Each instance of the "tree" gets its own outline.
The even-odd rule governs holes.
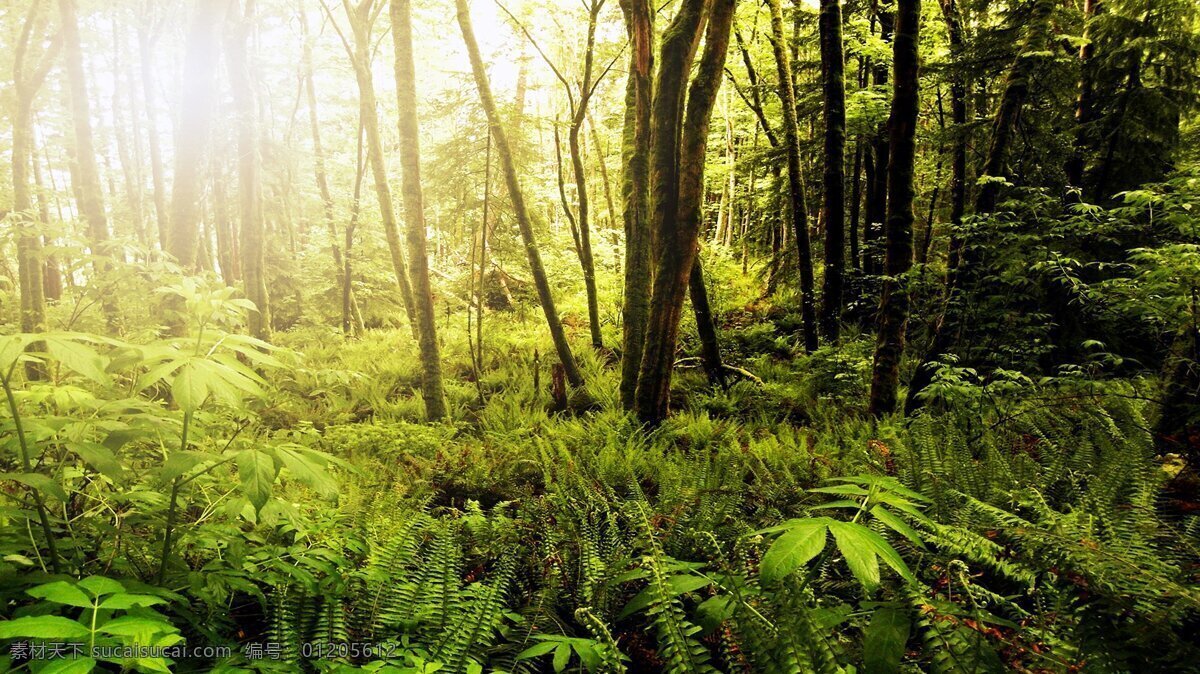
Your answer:
[[[15,108],[13,118],[12,153],[13,211],[8,215],[17,233],[18,276],[21,303],[20,324],[22,332],[39,332],[45,329],[46,314],[42,254],[42,233],[36,220],[30,184],[30,170],[34,157],[33,109],[36,96],[41,88],[62,44],[59,34],[55,34],[47,45],[41,35],[46,23],[41,13],[42,0],[33,0],[23,23],[13,57],[13,88],[15,95]],[[26,366],[26,374],[31,380],[42,377],[42,368],[30,361]],[[30,53],[35,45],[43,47],[40,55]]]
[[[868,411],[877,418],[892,413],[896,408],[900,360],[903,353],[909,310],[907,275],[912,265],[913,249],[913,226],[914,177],[916,124],[919,110],[919,56],[920,0],[897,0],[895,30],[893,45],[894,81],[891,112],[889,117],[888,214],[886,230],[885,277],[879,315],[879,325]]]
[[[881,124],[872,136],[868,153],[868,178],[865,214],[866,221],[863,233],[863,269],[867,274],[876,275],[880,272],[878,243],[887,213],[887,169],[889,162],[888,134],[886,124]],[[885,42],[892,40],[894,17],[891,10],[892,0],[872,0],[871,9],[873,19],[879,23],[881,39]],[[872,80],[876,89],[887,89],[889,70],[887,62],[881,60],[873,64]]]
[[[839,335],[841,314],[843,309],[843,290],[845,267],[845,178],[844,174],[846,127],[844,62],[842,38],[842,14],[839,0],[822,0],[819,21],[825,123],[823,184],[824,190],[822,219],[826,230],[824,278],[822,298],[822,330],[829,341],[836,341]]]
[[[724,63],[730,35],[735,0],[715,0],[707,11],[702,0],[685,0],[663,37],[653,107],[650,173],[652,206],[652,250],[655,260],[651,301],[641,367],[635,396],[637,413],[642,422],[655,423],[664,418],[669,410],[670,386],[682,306],[697,251],[703,193],[704,160],[711,114],[723,76]],[[703,52],[684,104],[685,86],[705,20],[708,13]]]
[[[818,336],[814,294],[814,277],[809,233],[803,169],[800,156],[800,134],[797,119],[795,94],[790,53],[787,48],[780,0],[769,0],[772,30],[771,39],[779,82],[779,94],[783,104],[784,138],[787,159],[788,191],[790,197],[790,214],[795,235],[797,251],[799,257],[800,287],[804,345],[807,352],[815,351],[818,345]]]
[[[216,76],[219,57],[219,29],[228,4],[225,0],[196,0],[194,16],[188,34],[185,50],[178,125],[176,129],[174,172],[167,249],[185,269],[195,269],[199,233],[200,203],[202,196],[202,172],[205,164],[203,160],[212,122],[212,107],[217,88]]]
[[[228,38],[227,61],[237,121],[238,182],[240,225],[241,271],[247,297],[258,309],[250,313],[249,329],[251,336],[265,340],[271,332],[270,305],[265,276],[265,241],[260,150],[249,42],[250,31],[255,19],[255,0],[245,0],[243,14]]]
[[[575,388],[581,387],[584,381],[575,360],[558,314],[536,241],[531,213],[526,206],[511,148],[495,103],[471,23],[469,10],[465,0],[456,0],[456,14],[472,66],[472,72],[481,103],[488,120],[490,129],[500,160],[513,211],[520,230],[526,254],[542,308],[560,361],[563,367],[568,382]]]
[[[419,130],[417,112],[410,0],[390,0],[390,7],[394,51],[398,109],[398,122],[402,176],[402,193],[407,224],[407,240],[422,369],[422,391],[427,419],[440,420],[446,413],[432,294],[429,277],[423,200],[420,169]]]
[[[327,7],[322,6],[339,36],[353,67],[359,92],[359,113],[363,124],[368,163],[371,170],[382,223],[389,250],[392,266],[413,336],[418,337],[418,323],[409,273],[402,248],[389,184],[379,123],[376,97],[371,68],[373,45],[373,28],[384,5],[384,0],[360,0],[356,5],[350,0],[342,0],[351,28],[352,44],[341,30]]]
[[[645,340],[646,323],[649,315],[651,266],[649,216],[650,148],[654,61],[654,10],[649,0],[622,0],[621,4],[630,44],[630,62],[625,99],[622,156],[624,167],[622,183],[623,218],[625,237],[624,294],[622,338],[622,370],[620,388],[621,402],[626,409],[633,409],[638,376]]]
[[[61,29],[75,143],[75,170],[73,174],[78,181],[76,192],[79,209],[87,225],[88,238],[94,256],[106,254],[104,248],[109,238],[108,225],[94,140],[91,125],[91,110],[78,25],[76,0],[58,0],[62,25]]]

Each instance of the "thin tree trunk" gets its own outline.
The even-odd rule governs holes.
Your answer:
[[[839,0],[822,0],[819,20],[825,120],[824,157],[823,180],[824,184],[823,219],[825,230],[825,260],[822,313],[823,331],[829,341],[836,342],[840,333],[841,314],[844,308],[843,291],[845,268],[845,178],[844,174],[846,125],[844,59],[842,39],[842,15]]]
[[[202,180],[203,160],[212,122],[212,108],[217,89],[216,70],[219,60],[218,31],[228,3],[223,0],[196,0],[196,11],[188,36],[184,61],[179,123],[176,132],[174,173],[170,217],[170,232],[167,249],[185,269],[195,269]]]
[[[655,198],[655,221],[663,224],[655,247],[657,260],[643,357],[636,393],[637,414],[643,422],[658,423],[669,411],[670,385],[683,301],[697,250],[697,241],[701,220],[705,153],[712,110],[721,83],[736,0],[713,0],[710,11],[703,49],[697,72],[688,90],[686,113],[682,114],[684,85],[704,22],[704,1],[685,0],[663,39],[655,107],[656,114],[651,166],[652,192]],[[662,127],[658,114],[683,122],[670,128]],[[663,212],[660,197],[669,197],[673,210]],[[664,185],[657,182],[674,175],[674,185]],[[671,151],[668,157],[661,156],[664,150]]]
[[[56,255],[43,255],[42,272],[44,298],[52,303],[61,299],[63,291],[63,281],[62,274]],[[41,163],[38,157],[38,153],[35,148],[30,154],[36,191],[37,210],[39,222],[45,224],[50,223],[49,200],[43,178]],[[36,245],[40,246],[50,241],[49,234],[42,234]]]
[[[888,169],[888,215],[886,231],[885,277],[879,315],[879,325],[869,403],[869,413],[878,418],[891,414],[896,410],[900,363],[903,354],[909,311],[908,282],[907,275],[912,265],[913,249],[915,136],[919,105],[919,56],[920,0],[897,0],[893,58],[895,74],[891,113],[888,121],[890,158]]]
[[[402,194],[405,212],[409,258],[417,321],[422,369],[422,390],[427,420],[441,420],[446,414],[446,409],[431,287],[429,277],[424,211],[420,169],[419,126],[416,107],[415,69],[413,56],[412,27],[410,0],[390,0],[390,10],[395,58],[395,72],[398,107],[398,125],[402,180]]]
[[[352,318],[358,334],[363,334],[365,327],[352,292],[352,267],[354,235],[357,227],[360,211],[362,184],[365,172],[364,151],[364,130],[360,119],[357,131],[357,148],[355,178],[349,219],[345,232],[344,266],[341,274],[342,320],[343,336],[352,335]]]
[[[240,234],[242,274],[247,298],[257,306],[257,311],[250,312],[248,324],[250,335],[260,339],[269,339],[271,328],[271,313],[265,278],[265,227],[262,198],[259,138],[249,46],[251,30],[255,20],[255,0],[245,0],[243,12],[228,42],[227,59],[236,117],[238,157],[238,178]]]
[[[952,231],[950,239],[947,266],[948,274],[952,277],[958,266],[962,243],[960,231],[966,210],[967,194],[967,158],[969,134],[967,127],[967,102],[969,98],[969,79],[962,71],[965,46],[962,17],[956,0],[942,0],[941,7],[949,38],[949,44],[955,70],[951,84],[951,109],[954,128],[954,143],[952,163],[951,208],[950,218]]]
[[[555,305],[549,282],[541,260],[535,237],[532,219],[525,203],[511,149],[494,100],[471,24],[469,11],[466,0],[456,0],[457,19],[465,42],[472,67],[472,72],[500,159],[512,206],[522,237],[531,272],[556,350],[568,381],[574,387],[581,387],[584,382],[573,355]]]
[[[629,72],[626,89],[622,152],[624,171],[622,182],[623,218],[625,237],[625,262],[622,343],[622,372],[620,390],[622,405],[627,409],[633,409],[649,311],[651,274],[649,185],[654,61],[654,9],[649,0],[621,0],[631,50]]]
[[[800,276],[801,306],[805,351],[811,353],[818,348],[818,336],[814,294],[814,277],[808,225],[807,205],[804,190],[804,178],[800,155],[796,102],[790,55],[786,44],[780,0],[767,0],[771,10],[772,42],[779,82],[779,93],[783,106],[785,144],[787,153],[788,192],[791,198],[790,209],[792,224],[796,238]]]
[[[701,364],[711,384],[724,387],[726,383],[724,367],[720,350],[718,334],[712,309],[710,304],[700,257],[698,255],[693,263],[689,279],[689,293],[701,346]]]
[[[881,272],[879,242],[882,234],[887,212],[886,200],[888,192],[887,187],[889,155],[887,124],[881,124],[870,141],[874,167],[867,189],[866,220],[863,232],[864,256],[863,270],[868,274],[877,275]],[[880,25],[880,36],[884,42],[891,42],[893,29],[893,15],[889,8],[893,0],[878,0],[872,2],[874,14]],[[874,65],[873,83],[876,88],[887,88],[889,72],[887,63],[883,62]]]
[[[1086,166],[1086,153],[1088,142],[1088,125],[1094,121],[1095,76],[1093,62],[1095,51],[1093,19],[1101,10],[1102,0],[1084,0],[1083,9],[1084,32],[1079,51],[1080,76],[1075,109],[1075,122],[1073,152],[1066,166],[1067,185],[1081,190]],[[1076,193],[1073,199],[1078,199],[1080,194]]]
[[[852,265],[857,271],[862,269],[859,240],[859,223],[861,211],[862,192],[861,187],[862,180],[863,150],[861,138],[855,141],[855,150],[851,181],[850,211],[848,225],[850,237],[850,256]]]
[[[613,227],[616,219],[616,213],[607,161],[594,120],[588,115],[588,121],[601,179],[606,202],[607,227]]]
[[[78,180],[79,209],[87,225],[89,243],[93,254],[102,256],[109,237],[109,231],[99,170],[96,159],[96,152],[91,125],[90,106],[78,25],[77,10],[75,0],[58,0],[62,24],[61,28],[74,134],[75,148],[76,176]],[[105,265],[99,264],[98,269],[103,269]]]
[[[159,245],[163,251],[169,250],[170,229],[165,180],[165,174],[158,129],[158,119],[156,107],[153,46],[157,38],[158,32],[139,26],[139,50],[142,86],[151,169],[153,196]]]

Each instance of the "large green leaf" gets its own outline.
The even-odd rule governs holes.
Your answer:
[[[713,581],[705,577],[691,574],[680,574],[667,578],[668,592],[672,597],[681,595],[711,585]],[[656,593],[652,587],[647,587],[630,601],[621,612],[618,619],[634,614],[645,609],[655,601]]]
[[[32,488],[43,494],[47,494],[65,502],[68,498],[66,491],[58,482],[48,476],[37,473],[0,473],[0,481],[7,480],[16,481]]]
[[[109,448],[97,443],[84,441],[78,441],[65,443],[66,448],[77,455],[98,472],[108,477],[119,478],[124,475],[125,470],[116,456]]]
[[[795,520],[794,525],[774,542],[763,557],[760,566],[760,575],[764,581],[771,582],[785,577],[806,564],[822,551],[826,543],[826,530],[832,520],[825,518]]]
[[[79,657],[77,658],[60,658],[52,660],[44,667],[38,670],[38,674],[85,674],[94,670],[98,664],[96,660],[90,657]]]
[[[277,471],[276,465],[271,456],[258,450],[251,449],[240,452],[237,457],[237,462],[243,493],[254,506],[256,511],[261,511],[271,496],[272,488]]]
[[[845,559],[849,569],[865,588],[872,590],[879,585],[880,573],[876,550],[866,535],[874,533],[858,524],[838,521],[834,521],[829,523],[829,528],[834,537],[839,550]]]
[[[337,494],[337,483],[322,461],[320,455],[297,445],[289,445],[285,444],[273,447],[271,451],[296,479],[324,495]]]
[[[48,336],[45,342],[48,354],[65,367],[81,375],[98,383],[105,383],[109,380],[105,370],[107,361],[89,346],[62,336]]]
[[[899,671],[911,627],[911,620],[906,613],[896,608],[882,607],[876,611],[864,633],[863,660],[865,674],[891,674]]]
[[[62,581],[56,581],[37,586],[25,592],[31,596],[60,604],[84,608],[93,608],[93,600],[73,584]]]
[[[172,396],[181,410],[188,412],[197,410],[205,401],[209,394],[209,385],[206,372],[193,361],[189,361],[181,367],[175,375],[171,385]]]
[[[87,627],[75,621],[59,616],[46,615],[44,616],[29,616],[7,621],[0,622],[0,639],[18,638],[53,639],[66,640],[88,636],[91,632]]]

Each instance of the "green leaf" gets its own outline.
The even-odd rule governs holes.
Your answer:
[[[130,615],[126,615],[110,621],[98,627],[98,631],[115,636],[124,636],[133,637],[139,641],[148,640],[153,634],[175,632],[174,626],[164,620]]]
[[[129,609],[135,607],[142,607],[167,603],[163,598],[147,595],[119,593],[106,598],[100,605],[100,609]]]
[[[44,667],[38,670],[38,674],[83,674],[93,671],[97,665],[97,661],[90,657],[79,657],[77,658],[60,658],[52,660]]]
[[[293,445],[279,445],[272,448],[272,453],[292,475],[296,479],[312,488],[323,495],[337,494],[337,483],[320,460],[320,455],[305,448]]]
[[[109,477],[118,478],[124,475],[125,470],[116,456],[109,448],[94,442],[80,441],[65,443],[66,448],[77,455],[98,472]]]
[[[47,615],[45,616],[31,616],[0,622],[0,639],[16,638],[55,639],[65,640],[90,636],[90,630],[85,626],[72,620],[58,616]]]
[[[836,521],[831,521],[828,527],[834,536],[837,545],[852,573],[868,591],[878,586],[880,579],[880,573],[877,555],[867,536],[874,533],[858,524]]]
[[[911,527],[898,516],[892,513],[881,506],[877,505],[871,509],[871,515],[890,528],[908,539],[923,550],[925,546],[920,536],[920,534]]]
[[[0,480],[9,480],[21,483],[42,493],[50,495],[64,502],[68,500],[68,496],[62,485],[48,476],[37,473],[0,473]]]
[[[28,595],[55,603],[84,608],[93,608],[93,600],[75,585],[62,581],[57,581],[34,587],[26,591]]]
[[[175,375],[171,385],[172,396],[180,409],[186,412],[195,411],[204,403],[209,394],[209,386],[204,372],[193,361],[183,365]]]
[[[266,504],[270,497],[277,470],[274,460],[267,454],[258,450],[251,449],[240,452],[237,456],[237,464],[243,492],[249,501],[254,505],[256,512],[261,511]]]
[[[826,529],[832,521],[825,518],[813,518],[815,519],[796,520],[796,524],[774,542],[763,557],[760,566],[760,575],[765,582],[773,582],[785,577],[806,564],[821,552],[826,543]]]
[[[61,337],[48,336],[46,340],[46,347],[48,354],[65,367],[91,380],[102,384],[108,382],[108,377],[105,372],[106,361],[90,347],[84,344]]]
[[[121,583],[115,580],[101,576],[90,576],[79,581],[78,586],[83,588],[96,597],[119,593],[123,593],[125,589]]]
[[[562,672],[567,666],[569,662],[572,650],[568,643],[562,643],[555,649],[552,664],[555,672]]]
[[[710,579],[700,576],[689,574],[682,574],[669,577],[667,581],[669,594],[673,597],[697,590],[712,584]],[[652,587],[647,587],[630,601],[622,611],[618,618],[623,618],[643,610],[654,602],[656,594]]]
[[[863,660],[865,674],[889,674],[900,671],[900,667],[911,628],[910,618],[904,611],[884,606],[876,611],[864,633]]]
[[[519,661],[542,656],[555,650],[559,642],[555,641],[542,641],[524,650],[516,656],[516,660]]]
[[[19,333],[0,338],[0,378],[7,377],[9,370],[23,355],[28,345],[38,339],[39,335],[28,333]]]

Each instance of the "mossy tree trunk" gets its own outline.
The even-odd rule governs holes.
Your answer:
[[[877,275],[881,273],[879,241],[883,233],[884,223],[887,216],[887,187],[889,156],[888,135],[886,124],[881,124],[870,139],[871,169],[867,188],[865,216],[866,220],[863,232],[863,267],[866,274]],[[880,38],[887,43],[892,40],[894,17],[891,8],[892,0],[872,0],[871,11],[880,28]],[[873,66],[872,78],[875,89],[886,89],[889,79],[889,66],[884,59]]]
[[[472,72],[484,111],[487,117],[500,161],[513,210],[522,238],[531,273],[556,351],[568,382],[574,387],[581,387],[584,381],[572,352],[556,307],[537,244],[531,214],[525,202],[511,148],[494,99],[471,23],[469,10],[466,0],[456,0],[456,14],[472,67]]]
[[[623,218],[625,237],[625,261],[622,342],[622,368],[620,390],[622,404],[627,409],[633,409],[649,311],[651,270],[649,216],[650,147],[654,65],[654,8],[649,0],[622,0],[621,5],[629,38],[631,54],[626,90],[622,154],[624,173],[622,182]]]
[[[780,0],[769,0],[772,30],[771,39],[777,70],[779,95],[783,104],[784,132],[784,144],[786,149],[788,190],[790,197],[790,215],[795,236],[800,276],[801,306],[804,345],[807,352],[815,351],[818,345],[818,330],[814,297],[815,289],[803,171],[800,155],[800,146],[791,56],[787,46]]]
[[[446,416],[446,409],[431,287],[429,276],[423,199],[420,168],[419,125],[416,107],[416,93],[410,0],[390,0],[390,11],[394,49],[398,110],[398,125],[402,180],[402,194],[405,211],[407,240],[422,369],[422,390],[427,420],[437,420]]]
[[[908,275],[913,259],[913,227],[914,177],[916,125],[919,111],[919,58],[920,0],[897,0],[893,55],[894,81],[891,111],[888,123],[890,159],[888,167],[888,210],[885,234],[885,277],[879,314],[879,324],[869,402],[869,414],[880,417],[893,413],[897,405],[900,363],[904,348],[906,328],[909,316]]]
[[[682,307],[696,253],[702,211],[704,163],[710,119],[723,74],[736,0],[714,0],[708,9],[702,0],[684,0],[676,17],[664,35],[654,105],[651,170],[655,266],[650,311],[636,395],[637,416],[646,423],[658,423],[669,411],[670,387]],[[704,49],[695,76],[687,90],[687,105],[684,111],[684,87],[707,15]]]
[[[846,122],[844,60],[842,33],[842,14],[839,0],[822,0],[819,21],[825,125],[823,182],[824,186],[823,209],[823,221],[825,228],[825,258],[821,321],[825,337],[832,342],[839,338],[842,311],[844,307],[843,294],[845,267],[845,158]]]

